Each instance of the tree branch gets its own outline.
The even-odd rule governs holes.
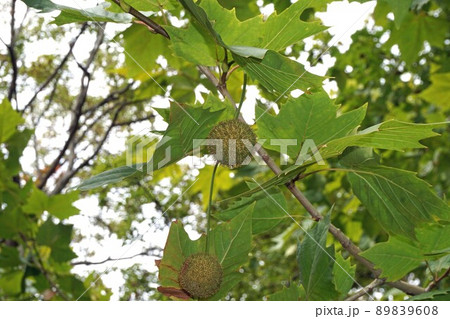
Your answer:
[[[18,75],[17,57],[15,51],[16,35],[15,24],[16,4],[16,0],[11,0],[11,16],[10,29],[11,27],[10,34],[10,44],[6,45],[9,56],[11,61],[12,75],[11,83],[9,87],[7,96],[9,101],[13,101],[12,100],[14,96],[16,100],[16,109],[17,107],[16,87]]]
[[[127,8],[125,8],[121,5],[121,1],[119,0],[113,0],[114,4],[115,3],[125,11],[144,23],[147,27],[154,32],[159,34],[167,38],[168,39],[170,39],[170,37],[166,30],[158,24],[149,18],[144,15],[140,12],[131,6],[127,4],[126,3]]]
[[[128,260],[140,256],[158,257],[159,259],[162,255],[153,255],[149,254],[149,253],[160,249],[156,248],[151,248],[131,256],[116,258],[109,257],[101,261],[82,261],[72,262],[71,264],[72,266],[85,265],[97,265],[106,263],[112,261]]]
[[[90,74],[88,71],[89,66],[93,61],[95,57],[104,38],[104,28],[100,27],[97,34],[97,38],[93,48],[90,53],[90,55],[87,60],[86,65],[82,66],[78,62],[78,64],[83,71],[83,74],[81,78],[81,87],[80,92],[75,103],[73,110],[72,120],[69,129],[69,135],[64,145],[59,154],[52,163],[49,168],[39,181],[37,186],[40,189],[44,188],[48,180],[55,172],[66,152],[70,144],[74,138],[79,128],[79,121],[82,114],[82,108],[86,100],[88,90],[90,82]]]
[[[73,49],[80,36],[81,36],[87,28],[88,24],[84,22],[80,30],[80,31],[75,38],[72,39],[69,43],[69,49],[59,64],[45,81],[45,82],[40,85],[34,94],[24,107],[21,112],[23,113],[30,107],[37,97],[40,92],[45,89],[58,74],[60,71],[64,66],[68,60],[71,55],[72,55]]]
[[[368,285],[357,292],[351,296],[344,300],[347,301],[354,301],[367,294],[373,291],[373,289],[381,285],[385,282],[385,280],[377,278]]]
[[[434,279],[425,290],[429,291],[436,287],[439,283],[440,282],[450,275],[450,268],[448,268],[445,273],[441,276],[439,277]]]

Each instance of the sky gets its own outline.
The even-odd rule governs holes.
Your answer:
[[[80,214],[69,218],[66,222],[74,224],[75,229],[86,237],[80,242],[73,246],[74,250],[79,256],[79,260],[100,261],[109,258],[119,258],[137,254],[149,246],[163,247],[168,234],[168,227],[161,231],[154,225],[144,222],[136,225],[139,230],[139,239],[125,246],[115,235],[108,236],[103,240],[99,240],[94,236],[99,233],[107,235],[103,229],[90,223],[90,217],[101,215],[105,222],[114,221],[117,217],[117,212],[102,210],[95,195],[76,201],[75,206],[80,209]],[[345,52],[351,44],[351,35],[365,26],[373,26],[373,21],[369,17],[375,6],[375,1],[370,1],[362,4],[358,2],[339,1],[329,4],[326,12],[316,14],[328,28],[328,32],[333,36],[327,46],[337,46],[341,52]],[[112,261],[101,265],[79,266],[74,267],[73,272],[85,276],[91,271],[106,272],[101,278],[105,285],[111,288],[113,293],[112,300],[117,300],[119,296],[119,288],[124,282],[120,269],[128,268],[135,263],[141,263],[143,268],[152,271],[156,270],[154,262],[156,258],[149,256],[139,256],[130,260]],[[30,44],[26,49],[26,58],[25,62],[28,66],[41,55],[62,53],[66,52],[67,47],[51,39],[47,39]],[[57,140],[46,141],[45,135],[48,130],[55,130],[62,133],[67,132],[68,121],[63,119],[57,123],[43,122],[36,130],[37,137],[45,143],[55,145],[64,144],[64,134]],[[306,70],[317,75],[325,75],[329,67],[333,65],[335,61],[325,52],[322,58],[323,63],[319,63],[311,65],[307,62],[307,53],[301,55],[297,61],[305,65]],[[247,90],[246,98],[242,109],[245,120],[251,125],[254,121],[254,109],[258,95],[258,91],[255,86],[250,85]],[[118,154],[126,150],[126,134],[113,134],[105,146],[108,151]],[[79,61],[85,58],[92,44],[93,38],[89,35],[84,35],[74,48],[74,55]],[[9,12],[0,12],[0,36],[6,43],[9,39],[9,31],[8,24]],[[20,160],[25,170],[32,171],[35,157],[32,148],[28,147]],[[58,3],[78,8],[96,5],[100,1],[66,0],[59,0]],[[142,205],[142,212],[148,221],[159,216],[152,203]],[[127,25],[120,25],[108,24],[105,41],[110,41],[118,31],[126,29]],[[101,96],[106,94],[100,76],[91,85],[94,94]],[[337,84],[332,80],[326,80],[324,87],[332,97],[337,90]],[[133,134],[150,129],[147,124],[135,124],[133,128]],[[261,8],[261,12],[267,16],[274,12],[273,4]],[[169,100],[159,98],[154,101],[159,107],[169,105]],[[30,97],[31,91],[21,94],[19,103],[25,103]],[[167,126],[159,117],[156,122],[156,129],[163,130]],[[311,38],[305,39],[306,50],[311,48],[314,42]],[[19,15],[25,13],[25,5],[19,1],[18,6]],[[200,92],[207,92],[204,87],[199,86],[196,90],[196,96],[201,100]],[[200,235],[191,229],[186,229],[193,240]],[[75,63],[71,62],[74,73],[79,72]],[[5,48],[0,42],[0,53],[5,54]],[[68,83],[69,87],[78,85],[78,77],[74,83]],[[45,14],[49,20],[56,13]],[[293,95],[297,96],[302,93],[294,90]],[[70,38],[78,31],[74,27],[74,34],[67,37]],[[120,46],[115,48],[122,54]],[[30,17],[37,15],[31,11]],[[121,200],[117,196],[111,200]],[[54,155],[50,153],[49,160]]]

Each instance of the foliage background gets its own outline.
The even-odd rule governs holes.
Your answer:
[[[130,179],[89,191],[74,191],[71,187],[94,175],[125,164],[125,141],[133,137],[144,140],[150,131],[160,132],[166,129],[168,96],[181,103],[192,104],[197,100],[216,103],[221,96],[207,78],[201,75],[195,63],[214,65],[218,62],[206,53],[209,47],[193,38],[172,44],[141,25],[84,22],[58,25],[70,21],[75,16],[62,14],[56,18],[57,24],[49,24],[49,17],[27,8],[19,1],[2,2],[2,28],[10,32],[1,35],[5,45],[0,50],[1,142],[0,285],[0,298],[4,300],[69,299],[108,300],[112,294],[99,277],[104,272],[114,274],[109,281],[118,281],[118,271],[123,282],[114,297],[126,300],[156,300],[168,299],[157,291],[158,277],[152,260],[161,257],[169,226],[174,219],[181,220],[191,236],[198,237],[204,230],[206,209],[212,165],[192,169],[186,162],[174,164],[141,179]],[[445,122],[449,115],[449,8],[446,1],[407,0],[397,2],[382,0],[365,4],[376,8],[361,30],[354,33],[350,47],[334,43],[330,32],[324,31],[288,46],[282,53],[307,65],[323,64],[329,78],[327,88],[342,114],[368,103],[367,114],[360,127],[364,128],[392,119],[417,123]],[[223,298],[241,300],[288,299],[296,294],[313,299],[342,299],[359,288],[353,283],[347,283],[348,288],[328,296],[318,291],[292,289],[303,281],[297,250],[299,240],[306,246],[305,234],[297,225],[281,214],[279,223],[268,231],[253,236],[249,258],[239,270],[246,276]],[[316,173],[298,182],[298,186],[324,216],[333,207],[331,221],[364,251],[389,239],[389,234],[368,212],[351,190],[349,176],[341,171]],[[415,172],[433,187],[434,192],[446,202],[449,188],[449,133],[445,126],[438,128],[441,137],[424,140],[425,148],[396,152],[392,150],[375,150],[382,164]],[[448,279],[443,279],[434,287],[433,279],[441,277],[450,266],[449,246],[443,238],[442,245],[448,252],[428,262],[419,259],[414,266],[388,275],[424,287],[432,285],[439,293],[436,298],[448,298]],[[219,167],[214,197],[216,203],[245,191],[249,180],[266,181],[274,175],[267,169],[252,165],[235,172]],[[155,12],[153,19],[167,28],[173,39],[190,17],[177,1],[148,1],[130,1],[137,9]],[[218,1],[225,8],[236,7],[237,17],[243,21],[272,6],[279,12],[288,9],[290,1],[250,1]],[[363,287],[375,279],[367,268],[348,259],[348,254],[329,236],[322,245],[336,247],[336,254]],[[246,118],[250,118],[257,104],[262,108],[272,105],[277,96],[255,81],[250,81]],[[278,190],[286,208],[304,228],[321,234],[305,210],[299,206],[286,189]],[[301,14],[301,21],[318,24],[328,1],[316,1]],[[377,299],[404,299],[408,296],[402,291],[382,283],[370,293]],[[242,88],[243,71],[237,68],[228,79],[228,89],[234,100],[239,100]],[[39,47],[54,42],[62,44],[50,54],[39,54]],[[72,204],[80,198],[88,198],[82,215]],[[110,6],[125,23],[132,20],[116,6]],[[399,265],[383,265],[383,257],[377,265],[385,272]],[[115,263],[110,260],[121,256],[128,258],[126,263]],[[337,165],[337,159],[330,159],[330,166]],[[222,208],[217,204],[212,211],[219,212]],[[40,1],[24,1],[31,6]],[[328,4],[328,11],[333,13],[333,4]],[[78,41],[91,45],[77,46]]]

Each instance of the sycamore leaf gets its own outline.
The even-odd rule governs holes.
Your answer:
[[[430,81],[431,79],[432,84],[419,94],[419,98],[420,97],[424,99],[430,103],[437,105],[441,107],[444,112],[450,110],[450,73],[435,73],[430,76]]]
[[[49,218],[45,223],[40,226],[38,232],[36,236],[36,244],[46,246],[51,248],[51,252],[50,256],[57,262],[65,262],[77,257],[70,247],[70,245],[72,238],[72,233],[73,225],[54,224]]]
[[[307,300],[335,300],[338,294],[335,288],[333,280],[334,250],[334,246],[326,247],[326,239],[330,222],[330,213],[324,219],[317,223],[314,228],[308,231],[303,240],[298,246],[297,257],[300,270],[300,278],[305,291]]]
[[[280,14],[274,13],[265,21],[261,15],[246,20],[241,22],[236,16],[234,10],[229,10],[223,7],[215,0],[204,0],[198,5],[191,0],[181,0],[182,5],[192,14],[195,19],[187,28],[177,29],[169,26],[168,31],[171,36],[174,50],[177,55],[193,63],[214,66],[219,61],[223,59],[223,50],[218,49],[215,44],[231,51],[237,56],[258,58],[262,59],[268,50],[279,51],[327,28],[316,22],[304,22],[299,18],[302,12],[312,4],[311,0],[299,1]]]
[[[22,290],[22,283],[24,274],[23,270],[13,270],[13,271],[2,273],[2,276],[0,276],[0,292],[2,292],[2,295],[10,296],[19,294]]]
[[[277,225],[286,218],[290,218],[288,214],[286,214],[287,206],[285,198],[282,192],[277,188],[273,188],[266,193],[263,192],[257,193],[249,197],[243,197],[236,201],[229,204],[226,209],[215,214],[214,216],[221,220],[229,220],[237,215],[250,204],[255,203],[255,207],[252,216],[252,230],[254,235],[268,231]],[[253,183],[248,183],[249,187],[254,188],[258,188],[260,187]]]
[[[228,46],[242,46],[262,48],[268,50],[279,51],[327,28],[317,22],[306,22],[301,20],[300,16],[305,9],[311,6],[312,0],[301,0],[293,4],[286,10],[279,14],[275,12],[266,19],[261,15],[243,21],[239,21],[234,10],[228,10],[220,5],[216,0],[204,0],[199,4],[205,11],[215,31],[220,34],[224,42]]]
[[[269,141],[276,139],[296,140],[296,145],[286,145],[287,149],[287,153],[292,159],[296,160],[299,154],[301,148],[306,139],[312,140],[318,148],[332,140],[346,136],[354,130],[361,123],[364,118],[366,110],[365,106],[355,110],[345,113],[338,117],[336,115],[338,108],[324,91],[310,95],[303,95],[295,99],[289,99],[286,103],[282,105],[279,114],[274,116],[258,108],[257,110],[258,126],[257,132],[259,139],[268,139]],[[266,148],[279,151],[281,146],[277,145],[266,144]]]
[[[5,98],[0,104],[0,144],[5,142],[15,134],[17,125],[18,125],[24,122],[22,118],[19,113],[15,112],[11,106],[8,100]]]
[[[343,296],[347,295],[349,291],[352,287],[354,283],[354,280],[356,272],[356,265],[351,266],[351,258],[344,259],[341,252],[336,255],[336,261],[333,268],[333,279],[335,287],[339,294]]]
[[[211,239],[210,252],[215,254],[217,256],[225,274],[233,272],[247,260],[251,247],[252,225],[252,213],[254,209],[254,204],[251,204],[238,215],[229,221],[221,224],[210,232]]]
[[[193,16],[201,25],[213,38],[217,43],[223,47],[227,47],[222,40],[220,34],[214,29],[210,20],[209,19],[205,10],[196,4],[191,0],[179,0],[185,9],[190,12]]]
[[[217,50],[214,42],[207,32],[195,21],[186,26],[188,27],[184,29],[169,26],[165,27],[171,38],[171,46],[176,56],[181,58],[194,64],[210,66],[215,66],[218,60],[223,59],[223,50]]]
[[[168,49],[169,40],[164,37],[156,36],[147,30],[149,29],[138,24],[133,24],[122,33],[123,46],[126,53],[125,56],[126,69],[125,67],[126,76],[142,80],[147,80],[151,76],[155,78],[156,77],[152,72],[156,66],[156,61],[159,56],[162,55],[170,57],[171,53]],[[150,78],[152,86],[154,83],[153,79]]]
[[[429,301],[448,301],[450,298],[450,288],[447,289],[439,290],[432,291],[414,296],[408,298],[408,301],[420,301],[424,300]]]
[[[416,61],[421,50],[423,50],[425,41],[429,42],[432,46],[443,47],[448,28],[448,22],[442,18],[436,18],[423,14],[417,14],[409,13],[403,18],[403,22],[399,29],[392,29],[390,37],[386,44],[391,46],[398,43],[402,59],[409,65]]]
[[[75,8],[57,4],[49,0],[22,0],[27,6],[37,9],[41,12],[49,12],[58,10],[62,12],[54,19],[53,23],[60,25],[76,22],[84,22],[88,21],[105,22],[128,23],[132,23],[132,16],[126,13],[115,13],[107,10],[111,4],[109,3],[103,3],[95,7],[89,8]]]
[[[382,270],[382,277],[386,277],[390,281],[398,280],[422,264],[426,260],[430,261],[437,258],[428,255],[429,252],[450,247],[450,225],[434,225],[424,227],[417,230],[417,241],[413,241],[398,237],[390,237],[387,242],[377,244],[371,248],[363,252],[361,255],[374,263],[376,267]]]
[[[416,177],[416,173],[398,169],[382,166],[356,166],[348,170],[348,178],[355,194],[371,214],[388,233],[403,235],[415,239],[415,229],[425,222],[432,222],[436,220],[450,220],[450,209],[448,205],[435,195],[428,184],[422,180]]]
[[[245,71],[252,79],[256,80],[271,93],[286,94],[293,90],[298,89],[305,91],[319,88],[324,78],[313,74],[306,71],[303,65],[284,56],[269,49],[262,60],[254,57],[245,58],[233,53],[233,56],[235,60]]]
[[[23,207],[23,212],[34,215],[39,216],[45,211],[47,211],[54,216],[62,220],[71,216],[78,214],[80,211],[71,204],[77,200],[78,200],[79,194],[77,191],[60,194],[52,196],[49,196],[34,186],[29,197],[28,198],[26,203]]]
[[[296,286],[293,282],[289,287],[285,287],[280,291],[275,293],[268,296],[268,300],[271,301],[298,301],[300,297],[300,291],[301,287]]]
[[[395,17],[394,21],[397,29],[401,26],[403,21],[407,15],[412,4],[413,0],[380,0],[386,3],[392,11]]]
[[[432,130],[443,126],[447,123],[418,124],[402,122],[394,120],[390,120],[370,127],[353,135],[351,135],[330,141],[319,151],[323,159],[339,155],[348,147],[352,146],[367,147],[400,151],[411,148],[424,148],[425,146],[420,143],[421,140],[440,135]]]

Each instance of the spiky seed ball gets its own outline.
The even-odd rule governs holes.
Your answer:
[[[246,124],[236,119],[229,120],[218,123],[211,131],[207,139],[222,140],[222,152],[221,157],[216,145],[209,145],[208,148],[209,153],[215,155],[216,160],[222,164],[232,168],[240,167],[247,157],[251,155],[251,153],[244,143],[244,140],[248,140],[252,146],[256,144],[256,136],[252,129]]]
[[[205,299],[212,296],[219,291],[222,280],[223,273],[222,268],[217,258],[212,255],[204,253],[197,253],[186,258],[180,270],[178,279],[181,287],[183,289],[193,297]]]

